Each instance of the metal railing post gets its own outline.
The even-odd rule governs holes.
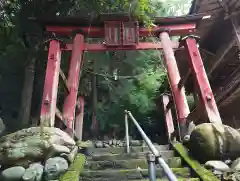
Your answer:
[[[148,159],[148,165],[149,179],[151,181],[156,181],[156,167],[155,163],[156,159],[154,155],[151,153],[150,154],[149,153],[147,157]]]
[[[160,165],[163,169],[167,177],[170,181],[178,181],[178,180],[174,174],[164,160],[161,156],[159,152],[148,137],[147,136],[141,127],[138,123],[133,116],[130,111],[125,110],[125,114],[126,114],[130,117],[134,124],[137,128],[142,137],[146,143],[150,150],[157,159]]]
[[[130,149],[129,138],[129,132],[128,119],[128,115],[125,111],[125,133],[126,145],[126,149],[127,153],[130,153]]]
[[[155,156],[156,157],[160,156],[159,152],[158,151],[152,143],[151,141],[147,136],[143,130],[133,116],[130,111],[125,111],[132,120],[135,125],[137,128],[139,132],[145,141],[147,145],[152,152]]]

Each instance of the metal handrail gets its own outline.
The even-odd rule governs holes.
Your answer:
[[[146,143],[150,150],[156,158],[158,162],[163,169],[163,170],[170,181],[178,181],[176,177],[167,164],[162,157],[160,153],[145,133],[141,127],[133,116],[130,111],[125,110],[125,118],[126,134],[127,148],[128,152],[130,150],[129,143],[128,125],[128,121],[127,116],[129,116],[133,122],[137,129],[141,135],[143,139]]]

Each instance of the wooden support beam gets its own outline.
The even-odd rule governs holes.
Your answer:
[[[170,101],[169,97],[171,96],[164,94],[160,97],[162,97],[162,102],[164,111],[165,119],[165,125],[166,127],[169,140],[170,140],[171,136],[172,135],[174,131],[174,127],[172,114],[171,109],[168,109],[167,106],[169,105]]]
[[[200,47],[199,46],[199,50],[213,57],[216,56],[215,54]]]
[[[84,99],[81,95],[77,100],[76,113],[75,125],[75,129],[76,137],[79,138],[77,139],[81,141],[82,140],[83,132],[83,126],[84,110]]]
[[[236,44],[236,41],[234,37],[228,44],[226,44],[222,45],[222,46],[217,52],[215,57],[213,61],[212,60],[213,64],[211,65],[210,65],[209,69],[207,73],[208,73],[208,75],[209,77],[212,73],[217,67],[219,65],[225,61],[227,61],[224,58],[232,47]]]
[[[179,83],[178,84],[178,88],[181,89],[182,89],[182,88],[191,74],[191,69],[189,69],[186,75],[180,79]]]
[[[174,102],[172,98],[168,98],[170,99],[167,104],[166,107],[166,109],[167,111],[173,108],[174,104]]]
[[[233,20],[231,19],[230,19],[233,29],[234,36],[232,36],[232,33],[230,33],[231,37],[231,41],[229,43],[225,44],[224,44],[219,48],[213,61],[212,60],[213,64],[209,66],[208,75],[209,77],[213,71],[222,63],[226,61],[225,57],[232,47],[236,45],[240,48],[240,38],[239,33],[240,27],[235,25]]]
[[[233,12],[229,15],[225,15],[224,20],[226,20],[232,18],[238,17],[240,15],[240,11],[237,11]]]
[[[233,98],[232,97],[235,93],[235,95],[239,93],[240,85],[240,72],[238,75],[233,78],[229,84],[225,86],[225,89],[218,91],[215,97],[215,98],[218,108],[225,106],[231,101],[228,100]],[[188,119],[195,120],[197,123],[198,119],[202,118],[203,114],[201,114],[201,111],[197,111],[195,108],[189,115]],[[229,102],[226,104],[224,103]]]
[[[219,108],[224,107],[230,104],[235,100],[239,98],[240,94],[240,85],[238,85],[234,91],[225,99],[223,100],[225,101],[220,101],[220,103],[218,105]]]
[[[226,101],[223,99],[227,99],[227,97],[228,97],[237,89],[240,84],[240,73],[239,73],[228,83],[230,84],[226,85],[224,90],[222,91],[224,92],[220,92],[220,95],[217,95],[216,99],[218,103]]]
[[[63,115],[59,109],[57,107],[56,109],[56,116],[61,122],[62,120],[62,124],[63,123],[66,128],[67,126],[67,125],[65,121],[64,120]],[[76,133],[75,130],[70,130],[72,131],[71,135],[72,134],[74,138],[78,138]]]
[[[240,39],[239,28],[237,27],[238,25],[238,17],[237,19],[235,18],[230,18],[230,19],[233,29],[235,35],[236,43],[238,46],[239,51],[240,49]]]
[[[62,70],[61,68],[59,73],[60,73],[61,80],[63,81],[63,84],[68,93],[70,92],[70,90],[67,83],[67,79],[63,71]]]
[[[57,107],[56,110],[56,115],[58,119],[59,119],[66,125],[64,122],[63,116],[61,112]]]

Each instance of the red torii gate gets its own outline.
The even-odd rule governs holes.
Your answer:
[[[185,94],[183,85],[187,77],[185,77],[181,79],[174,53],[174,49],[185,47],[189,55],[189,63],[190,67],[188,77],[191,72],[194,76],[199,89],[201,99],[208,117],[211,122],[216,122],[221,123],[221,119],[215,101],[203,64],[197,45],[195,38],[189,35],[195,32],[196,23],[205,17],[201,15],[178,17],[155,18],[153,22],[155,26],[150,29],[142,26],[142,23],[123,15],[109,14],[107,15],[102,15],[90,22],[90,18],[65,18],[61,17],[51,18],[29,18],[44,25],[46,31],[52,33],[55,37],[51,39],[49,47],[48,59],[41,110],[41,120],[47,120],[49,126],[54,126],[55,118],[56,115],[63,121],[69,130],[74,131],[75,109],[76,109],[78,88],[81,69],[83,62],[83,55],[84,51],[100,51],[133,50],[141,50],[154,49],[163,50],[164,58],[164,62],[168,72],[168,76],[176,109],[178,122],[180,127],[182,137],[186,131],[186,119],[190,113]],[[59,75],[65,80],[65,84],[68,94],[65,99],[62,114],[56,107]],[[61,53],[67,51],[72,51],[68,76],[66,78],[60,67],[61,57]],[[164,105],[166,116],[166,125],[168,128],[168,135],[173,131],[171,115],[168,113],[170,104],[167,98],[163,98]],[[87,38],[103,38],[106,40],[102,43],[96,44],[90,44],[83,42]],[[156,43],[148,42],[140,42],[139,37],[159,37],[160,42]],[[80,97],[78,103],[78,115],[83,115],[84,98]],[[57,37],[65,36],[69,37],[73,35],[72,43],[62,43]],[[183,39],[181,45],[179,42],[170,40],[170,36],[180,36],[187,35],[185,39]],[[81,138],[82,134],[82,123],[77,123],[76,136]],[[82,121],[82,117],[77,119]]]

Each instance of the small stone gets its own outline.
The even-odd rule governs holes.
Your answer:
[[[221,161],[217,161],[218,160],[214,161],[208,161],[205,163],[205,167],[213,169],[213,170],[225,172],[229,170],[230,169],[228,165]]]
[[[46,181],[47,180],[54,180],[58,179],[60,175],[64,173],[68,168],[68,163],[66,159],[59,157],[53,157],[55,158],[51,158],[46,161],[44,171]]]
[[[121,142],[121,140],[117,140],[117,143],[116,143],[119,147],[119,145]]]
[[[192,120],[188,125],[188,134],[190,135],[195,128],[196,126],[193,122]]]
[[[113,141],[111,140],[109,140],[109,145],[112,145],[113,143]]]
[[[89,140],[87,141],[78,141],[77,143],[78,147],[82,148],[86,148],[93,147],[93,142]]]
[[[2,180],[5,181],[21,181],[23,175],[25,171],[25,168],[24,168],[20,166],[15,166],[17,167],[11,167],[2,171],[1,176]]]
[[[39,163],[33,163],[35,164],[31,164],[29,168],[27,169],[26,170],[23,176],[22,175],[22,180],[25,181],[40,181],[42,180],[43,170],[43,165],[42,165]]]
[[[227,160],[225,160],[224,163],[227,163],[225,164],[229,165],[233,162],[229,159]]]
[[[239,171],[240,169],[240,158],[237,158],[236,161],[235,159],[231,165],[231,169],[234,170]]]
[[[117,145],[117,140],[115,139],[113,140],[112,141],[113,145]]]
[[[70,149],[67,147],[62,145],[52,144],[52,146],[55,151],[55,152],[60,153],[70,153]]]
[[[187,147],[188,144],[190,139],[190,135],[188,134],[184,136],[183,139],[183,145],[185,145]]]
[[[221,177],[223,174],[223,172],[215,170],[213,170],[213,174],[218,177]]]
[[[70,149],[67,147],[62,145],[52,144],[52,147],[51,145],[49,153],[45,156],[45,160],[49,159],[49,158],[57,156],[61,154],[61,153],[65,153],[69,154],[70,153]]]
[[[67,160],[70,164],[71,163],[74,161],[75,157],[78,152],[78,147],[76,146],[69,154],[65,153],[62,153],[60,156]]]
[[[130,145],[133,146],[141,146],[141,144],[142,144],[140,140],[130,140]]]
[[[95,147],[98,148],[103,148],[103,142],[102,141],[98,141],[95,143]]]
[[[119,145],[119,147],[124,147],[124,142],[120,142]]]
[[[103,147],[106,148],[110,147],[108,143],[103,143]]]

